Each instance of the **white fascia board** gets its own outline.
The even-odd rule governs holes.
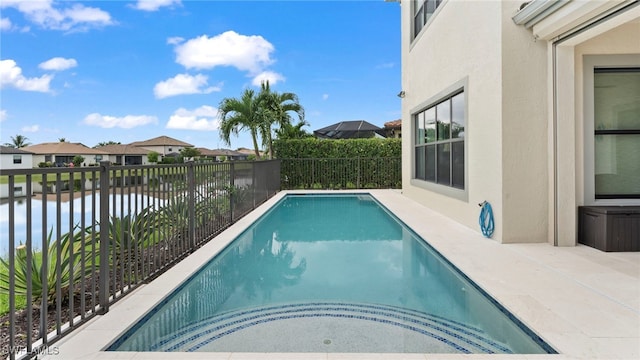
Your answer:
[[[523,25],[527,28],[530,28],[551,14],[571,1],[572,0],[532,0],[523,8],[514,15],[511,19],[518,25]]]
[[[627,2],[627,0],[574,0],[562,7],[557,9],[543,18],[539,19],[532,28],[533,33],[536,38],[546,40],[550,40],[577,27],[578,26],[595,18],[613,8],[623,3]]]

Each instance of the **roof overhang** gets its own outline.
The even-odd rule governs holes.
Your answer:
[[[512,17],[513,21],[518,25],[531,29],[535,38],[545,40],[552,41],[579,28],[583,27],[587,24],[594,23],[598,20],[618,11],[620,9],[638,5],[639,0],[593,0],[589,1],[579,0],[532,0]]]

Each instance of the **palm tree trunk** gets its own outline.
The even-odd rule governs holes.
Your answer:
[[[260,160],[261,156],[260,158],[259,148],[258,150],[257,136],[256,131],[252,129],[251,132],[252,139],[254,147],[254,149],[257,161],[258,160]]]

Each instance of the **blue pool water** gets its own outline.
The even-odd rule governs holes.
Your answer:
[[[128,331],[113,342],[106,350],[119,351],[351,352],[490,353],[555,353],[553,349],[515,319],[368,194],[347,195],[287,195],[214,258]]]

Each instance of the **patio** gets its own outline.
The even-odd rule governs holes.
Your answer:
[[[420,354],[296,353],[276,354],[242,353],[163,353],[99,352],[181,282],[237,236],[241,231],[287,193],[282,191],[233,225],[213,240],[152,282],[139,288],[112,306],[107,314],[96,317],[51,347],[57,352],[43,358],[50,359],[323,359],[539,359],[545,358],[554,359],[633,359],[640,358],[640,253],[606,253],[581,245],[574,247],[553,247],[547,244],[522,244],[502,245],[483,237],[477,232],[460,225],[403,196],[398,190],[371,190],[370,193],[462,271],[558,351],[560,355],[484,355]]]

